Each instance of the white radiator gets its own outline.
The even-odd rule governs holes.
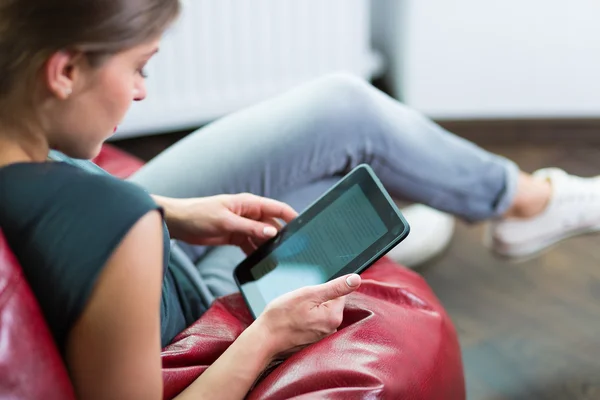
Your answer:
[[[148,66],[148,98],[134,105],[115,137],[120,138],[184,129],[196,126],[281,92],[304,81],[335,71],[346,71],[369,79],[379,66],[378,57],[371,51],[369,0],[187,0],[182,17],[166,36],[159,53]]]

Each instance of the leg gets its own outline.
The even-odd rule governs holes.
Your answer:
[[[393,195],[432,205],[473,220],[495,216],[505,211],[511,201],[516,184],[516,167],[508,161],[485,152],[473,145],[448,133],[433,123],[356,78],[340,75],[320,79],[276,98],[220,120],[196,132],[163,153],[144,167],[132,180],[145,186],[154,193],[175,197],[192,197],[244,191],[284,200],[300,210],[334,182],[329,182],[323,187],[312,188],[313,184],[341,175],[360,163],[369,163]],[[238,249],[227,247],[213,249],[205,255],[205,249],[188,249],[187,254],[196,262],[202,279],[197,282],[199,292],[204,283],[216,297],[235,290],[231,271],[243,256]],[[293,191],[299,187],[310,188],[301,196]]]
[[[192,197],[245,191],[284,200],[296,188],[343,174],[356,165],[365,162],[371,164],[392,195],[423,203],[474,221],[506,214],[520,215],[517,205],[536,199],[544,206],[548,196],[528,176],[521,174],[512,162],[484,151],[476,146],[447,132],[416,112],[407,108],[358,79],[343,75],[337,75],[320,79],[283,95],[222,119],[196,132],[166,151],[143,168],[132,180],[145,186],[154,193],[176,197]],[[214,258],[226,250],[213,252]]]
[[[423,203],[474,221],[501,215],[510,208],[517,186],[518,169],[513,163],[484,151],[476,146],[445,131],[416,112],[405,107],[361,80],[343,75],[338,75],[317,80],[276,98],[220,120],[187,137],[152,161],[132,179],[155,193],[175,197],[189,197],[246,191],[279,199],[294,188],[344,173],[364,161],[372,166],[392,195]]]

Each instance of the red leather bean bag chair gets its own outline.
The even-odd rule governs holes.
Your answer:
[[[140,159],[113,146],[109,145],[104,145],[101,151],[96,158],[92,160],[92,161],[113,175],[120,178],[125,179],[132,175],[135,172],[144,165],[144,162]]]
[[[349,296],[342,326],[336,334],[297,353],[265,373],[248,395],[248,399],[427,399],[460,400],[466,398],[460,349],[454,327],[438,300],[420,276],[383,258],[363,274],[363,284],[357,293]],[[14,257],[0,233],[0,399],[73,399],[74,395],[66,370],[34,298]],[[240,295],[234,294],[218,300],[199,321],[178,336],[162,353],[165,398],[169,399],[178,394],[208,367],[252,321],[251,317]],[[142,162],[122,153],[120,161],[131,164],[116,164],[123,172]]]

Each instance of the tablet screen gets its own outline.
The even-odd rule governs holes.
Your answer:
[[[359,184],[355,184],[298,230],[286,238],[269,254],[250,269],[251,280],[243,285],[244,293],[256,300],[262,299],[265,305],[278,296],[303,286],[320,284],[326,282],[369,247],[375,243],[389,231],[386,225]]]

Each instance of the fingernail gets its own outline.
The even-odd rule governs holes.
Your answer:
[[[271,226],[267,227],[266,226],[263,230],[263,234],[266,236],[271,237],[275,236],[277,233],[277,229]]]
[[[349,287],[354,287],[358,285],[360,278],[358,275],[354,274],[352,275],[351,275],[346,278],[346,282]]]

